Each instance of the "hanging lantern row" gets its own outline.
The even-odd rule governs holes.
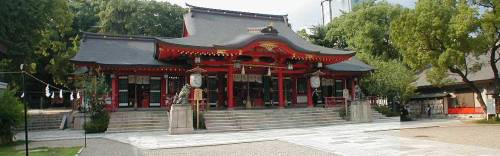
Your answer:
[[[45,89],[45,96],[49,98],[49,97],[53,99],[55,98],[55,94],[54,91],[50,91],[50,87],[48,84]],[[58,98],[63,98],[63,90],[60,89],[59,92]],[[73,92],[70,92],[70,100],[72,101],[74,100],[74,96]],[[76,97],[76,99],[80,99],[80,95],[79,92],[77,92]],[[20,96],[23,97],[24,97],[24,93]]]

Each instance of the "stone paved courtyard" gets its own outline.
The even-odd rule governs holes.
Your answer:
[[[500,151],[497,147],[498,133],[477,138],[486,140],[496,145],[488,146],[462,141],[452,141],[456,140],[464,140],[456,135],[461,133],[465,136],[477,135],[473,133],[468,133],[471,129],[463,131],[457,131],[465,126],[469,128],[486,129],[482,131],[500,131],[500,126],[468,125],[456,120],[431,120],[401,123],[396,118],[385,122],[339,125],[320,127],[289,129],[283,129],[222,133],[193,134],[185,135],[168,135],[165,131],[133,133],[119,133],[92,135],[87,149],[83,150],[82,155],[188,155],[455,155],[499,155]],[[43,131],[41,132],[32,132],[33,139],[44,140],[40,142],[35,142],[31,144],[61,144],[59,142],[71,143],[76,145],[83,144],[81,131],[65,131],[59,133]],[[59,141],[49,141],[45,138],[55,138]],[[436,134],[443,137],[423,137],[421,136],[435,136]],[[452,134],[441,135],[447,132]],[[18,133],[18,138],[23,135]],[[65,137],[72,140],[64,140]]]

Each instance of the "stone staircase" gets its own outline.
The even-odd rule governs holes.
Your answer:
[[[208,132],[242,131],[243,130],[252,130],[271,129],[288,128],[309,127],[338,124],[346,122],[339,116],[338,109],[312,108],[295,108],[291,109],[283,109],[261,110],[244,110],[222,111],[209,111],[204,114],[206,127]]]
[[[169,126],[169,121],[168,112],[163,110],[156,110],[154,111],[129,111],[115,112],[111,113],[110,121],[106,133],[132,132],[153,131],[167,131]]]
[[[28,118],[28,130],[40,130],[55,129],[59,129],[59,128],[61,124],[64,113],[58,113],[54,114],[30,114]],[[18,131],[24,131],[24,123],[17,128]]]

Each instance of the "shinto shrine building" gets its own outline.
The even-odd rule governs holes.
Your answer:
[[[71,60],[79,67],[87,67],[99,69],[109,79],[111,91],[110,95],[111,101],[106,108],[114,111],[128,107],[138,108],[161,107],[168,107],[172,98],[189,79],[190,71],[195,68],[203,71],[202,89],[204,90],[203,96],[208,106],[221,109],[276,108],[311,107],[322,106],[329,100],[342,99],[345,89],[349,90],[350,98],[354,98],[354,87],[357,83],[357,79],[374,69],[354,57],[355,52],[349,50],[328,48],[312,44],[298,36],[291,28],[286,15],[272,15],[205,8],[187,5],[189,10],[184,16],[184,26],[182,38],[172,38],[97,34],[91,33],[85,33],[81,43],[80,52]],[[311,76],[320,76],[319,81],[310,81]],[[319,84],[318,88],[312,87]]]

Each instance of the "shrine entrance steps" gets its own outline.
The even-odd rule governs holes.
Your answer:
[[[338,124],[348,122],[341,118],[338,112],[340,108],[331,108],[327,109],[323,108],[291,108],[287,109],[256,110],[210,111],[207,111],[204,115],[207,132],[216,132],[235,131],[252,130],[273,129],[288,128],[311,127]]]
[[[132,132],[156,131],[167,131],[169,126],[169,121],[168,112],[164,110],[143,110],[139,111],[127,111],[111,112],[110,119],[106,133]]]
[[[59,129],[63,120],[64,116],[66,115],[66,116],[70,114],[72,110],[70,109],[47,109],[43,110],[39,109],[34,109],[32,110],[28,110],[28,123],[27,121],[28,130],[42,130]],[[24,123],[23,123],[16,128],[17,131],[24,131]]]

